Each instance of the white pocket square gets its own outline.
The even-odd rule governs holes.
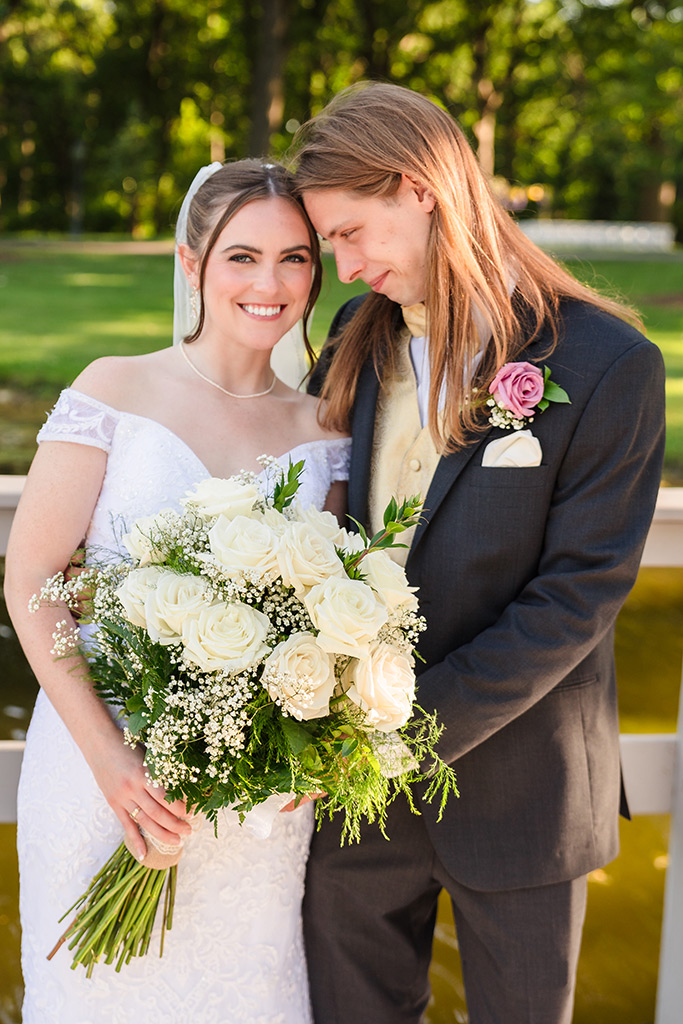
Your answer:
[[[542,451],[539,441],[530,430],[522,430],[507,436],[493,440],[485,448],[482,460],[482,467],[494,468],[503,467],[535,467],[540,465],[542,460]]]

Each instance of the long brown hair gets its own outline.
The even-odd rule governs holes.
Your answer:
[[[283,199],[297,210],[306,225],[310,242],[313,267],[312,287],[303,313],[303,336],[306,349],[312,364],[316,360],[308,336],[308,323],[320,291],[322,272],[319,241],[301,200],[295,192],[293,175],[282,166],[253,159],[246,159],[225,164],[203,183],[193,198],[188,211],[187,230],[187,243],[199,261],[199,282],[200,304],[199,318],[196,327],[184,340],[188,343],[195,341],[201,333],[205,318],[204,285],[207,261],[223,229],[237,212],[252,201],[275,197]]]
[[[491,190],[464,135],[450,115],[423,96],[396,85],[374,82],[355,85],[338,94],[322,112],[300,127],[292,145],[297,193],[335,189],[386,200],[395,196],[404,174],[433,193],[436,199],[428,240],[426,302],[428,313],[430,368],[429,426],[436,443],[447,452],[463,446],[469,431],[482,428],[477,404],[470,401],[471,382],[490,381],[502,364],[516,357],[548,324],[552,332],[548,352],[555,346],[561,326],[560,299],[576,298],[639,325],[638,316],[624,305],[600,295],[580,282],[526,238]],[[366,299],[342,335],[322,393],[327,402],[324,422],[342,429],[347,426],[361,367],[372,356],[379,377],[381,365],[390,375],[394,359],[390,341],[401,309],[384,295],[372,294]],[[478,312],[491,330],[491,339],[474,374],[480,342],[472,314]],[[446,400],[442,422],[438,413],[439,397],[445,383]]]

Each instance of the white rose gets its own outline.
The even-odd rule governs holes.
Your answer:
[[[346,577],[345,570],[332,542],[304,523],[293,522],[289,524],[280,540],[277,558],[279,569],[286,586],[293,587],[298,596],[307,589],[323,582],[331,577]]]
[[[390,558],[386,551],[380,550],[366,555],[361,562],[359,568],[366,578],[366,582],[373,588],[391,611],[401,606],[410,611],[418,611],[418,601],[414,595],[418,588],[409,586],[404,569]]]
[[[415,676],[411,659],[388,644],[382,643],[372,647],[369,656],[361,660],[353,660],[344,677],[350,684],[345,694],[366,713],[367,726],[382,732],[390,732],[403,726],[411,716],[415,692]]]
[[[256,518],[259,518],[268,525],[275,535],[279,537],[283,534],[289,524],[289,520],[280,512],[271,506],[267,506]]]
[[[316,641],[327,652],[362,657],[369,653],[369,641],[373,639],[388,617],[387,609],[377,598],[371,588],[361,581],[344,577],[331,579],[314,587],[302,598],[316,628],[320,631]]]
[[[296,517],[299,522],[307,524],[312,527],[320,534],[340,547],[344,533],[336,517],[332,512],[326,510],[320,511],[313,505],[303,508],[297,502],[296,509]]]
[[[306,632],[292,634],[287,640],[277,645],[265,661],[262,682],[272,699],[278,701],[286,712],[299,720],[307,720],[321,717],[329,713],[329,702],[335,688],[334,659],[320,648],[313,634]]]
[[[222,670],[238,672],[250,667],[260,660],[269,650],[264,641],[270,625],[268,617],[259,611],[241,602],[217,602],[203,608],[196,617],[185,617],[182,626],[182,638],[185,645],[184,654],[187,660],[207,672]]]
[[[208,478],[197,484],[193,492],[186,492],[187,496],[181,502],[185,507],[193,510],[206,521],[220,515],[232,518],[238,515],[249,515],[254,505],[262,496],[255,485],[243,483],[235,479]]]
[[[177,517],[173,510],[168,509],[156,515],[140,518],[136,520],[130,532],[123,537],[123,543],[131,556],[139,562],[140,566],[144,566],[150,563],[163,561],[167,552],[161,541],[160,531],[168,526],[169,516]]]
[[[124,608],[126,616],[131,623],[142,628],[146,628],[147,624],[145,612],[145,603],[148,595],[156,586],[164,570],[156,566],[147,566],[134,569],[130,572],[115,592]]]
[[[337,546],[342,548],[347,553],[357,553],[365,549],[365,542],[359,533],[351,531],[343,527],[339,531],[339,538],[337,542]]]
[[[254,571],[260,574],[277,573],[277,537],[261,516],[252,519],[239,514],[231,519],[221,515],[210,529],[208,535],[211,552],[223,568],[235,575],[248,571]]]
[[[160,574],[156,587],[148,592],[145,602],[145,612],[147,631],[152,640],[165,645],[178,642],[181,636],[183,622],[187,616],[196,616],[209,602],[207,596],[208,582],[200,577],[165,571]]]

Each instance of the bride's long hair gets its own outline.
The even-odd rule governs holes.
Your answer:
[[[319,241],[301,200],[295,192],[293,176],[283,166],[254,159],[246,159],[225,164],[206,179],[192,199],[188,212],[186,233],[188,246],[199,261],[199,294],[200,300],[198,321],[193,331],[183,340],[190,344],[200,336],[205,320],[204,285],[207,261],[222,231],[231,219],[249,202],[277,197],[282,199],[295,208],[305,223],[309,237],[313,268],[312,285],[304,311],[302,323],[304,344],[312,364],[316,360],[308,336],[308,324],[320,291],[322,271]]]
[[[635,312],[583,285],[536,246],[525,236],[492,192],[462,131],[447,113],[426,98],[403,87],[377,82],[357,84],[338,94],[322,112],[300,127],[292,146],[297,193],[335,189],[390,201],[399,188],[402,173],[431,191],[436,198],[428,240],[426,304],[428,312],[430,367],[429,425],[436,443],[446,452],[463,446],[470,431],[482,428],[476,404],[469,401],[470,383],[489,382],[503,363],[515,358],[548,324],[550,331],[549,353],[555,345],[561,330],[560,301],[567,298],[580,300],[641,326]],[[392,338],[400,321],[400,307],[382,294],[370,294],[342,334],[322,394],[327,403],[323,421],[342,430],[347,426],[361,368],[372,357],[377,372],[392,373],[393,361]],[[476,310],[491,331],[491,339],[475,372],[480,340],[472,317]],[[443,419],[438,415],[439,397],[445,385],[446,397]]]

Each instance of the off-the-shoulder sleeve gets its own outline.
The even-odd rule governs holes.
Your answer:
[[[46,422],[37,434],[38,443],[45,441],[66,441],[98,447],[108,453],[111,448],[112,439],[118,422],[118,414],[116,410],[83,393],[67,388],[60,395]]]
[[[351,438],[342,438],[329,443],[327,453],[330,483],[337,481],[348,481],[351,451]]]

